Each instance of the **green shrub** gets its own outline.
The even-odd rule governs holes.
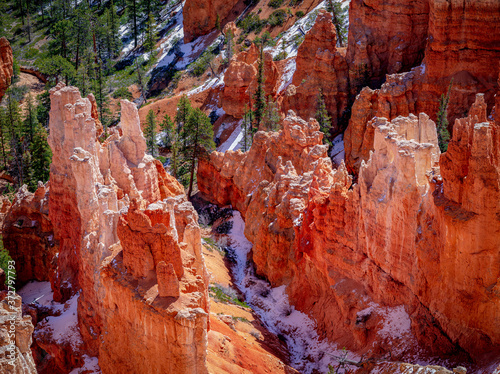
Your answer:
[[[253,31],[258,34],[262,29],[265,26],[266,22],[265,20],[260,20],[259,16],[258,15],[254,13],[250,13],[248,16],[241,20],[237,23],[237,26],[241,29],[247,34]]]
[[[283,4],[284,0],[272,0],[269,2],[269,6],[276,9],[277,8],[278,8]]]
[[[276,55],[273,59],[275,61],[280,61],[286,59],[288,56],[286,52],[284,51],[282,51]]]
[[[305,13],[302,11],[297,11],[295,15],[296,15],[297,18],[301,18],[304,17]]]
[[[221,302],[226,304],[229,303],[234,304],[240,306],[244,308],[250,308],[246,302],[239,300],[236,293],[233,289],[216,284],[212,284],[209,288],[209,292],[212,297]]]
[[[282,26],[285,22],[287,19],[287,13],[284,9],[280,9],[275,11],[269,16],[268,23],[273,27],[278,26]]]
[[[133,100],[131,99],[133,98],[131,93],[128,89],[127,87],[119,87],[112,95],[112,97],[115,99],[121,98],[129,100]]]
[[[39,50],[35,48],[31,47],[26,51],[24,57],[29,60],[36,58],[39,53]]]
[[[304,1],[302,0],[291,0],[289,4],[289,6],[295,6],[299,5]]]

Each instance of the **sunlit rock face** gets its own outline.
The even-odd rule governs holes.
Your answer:
[[[218,204],[232,204],[244,214],[246,223],[245,235],[253,244],[253,259],[260,274],[265,276],[275,285],[285,284],[292,303],[315,318],[320,331],[333,340],[362,351],[375,348],[383,350],[387,337],[383,321],[404,314],[409,322],[403,330],[390,338],[398,346],[413,350],[418,342],[434,353],[454,352],[457,344],[475,357],[498,349],[500,336],[494,326],[499,317],[497,287],[500,273],[497,230],[498,218],[499,165],[495,150],[498,146],[497,123],[487,119],[484,98],[479,94],[468,118],[456,121],[452,140],[447,153],[440,155],[435,124],[427,115],[397,117],[392,120],[376,117],[367,122],[374,139],[367,163],[361,161],[357,183],[353,182],[344,165],[335,170],[321,143],[322,138],[314,121],[309,123],[289,115],[284,121],[281,133],[258,133],[249,152],[214,153],[206,164],[201,165],[198,177],[201,191]],[[219,194],[210,187],[221,179],[225,187]]]
[[[50,135],[48,140],[53,152],[49,184],[40,186],[35,194],[20,190],[12,207],[6,217],[12,238],[21,237],[24,243],[35,242],[35,249],[41,249],[37,261],[31,261],[33,253],[19,253],[19,260],[26,264],[25,281],[42,277],[51,280],[54,299],[64,301],[78,293],[78,324],[83,342],[80,350],[97,357],[103,373],[140,372],[206,373],[206,353],[209,305],[208,300],[208,278],[201,252],[201,237],[197,213],[186,199],[182,186],[164,170],[160,163],[145,153],[146,146],[135,104],[122,100],[122,118],[117,128],[109,129],[109,137],[103,142],[98,140],[99,127],[92,115],[92,100],[81,97],[78,89],[60,84],[51,90]],[[56,356],[72,350],[60,350],[51,334],[41,333],[35,335],[44,341],[37,342]],[[53,247],[43,247],[42,241],[45,225],[54,232],[52,241],[58,245],[58,253],[52,254]],[[77,361],[61,357],[56,362],[57,370],[69,371]],[[15,227],[21,216],[38,223],[32,227]],[[53,255],[48,265],[44,261],[48,255]],[[33,269],[41,261],[42,267]]]
[[[250,102],[254,103],[253,96],[257,88],[258,65],[260,57],[260,52],[258,47],[253,43],[248,50],[238,53],[232,58],[224,76],[224,88],[222,94],[221,105],[226,113],[237,118],[242,118],[245,112],[245,108],[250,109]],[[270,52],[263,52],[264,66],[264,75],[265,79],[263,85],[266,99],[269,95],[273,97],[277,94],[279,83],[279,76],[277,67]]]
[[[345,135],[346,149],[346,166],[357,175],[362,160],[367,161],[370,153],[373,149],[373,133],[367,124],[374,116],[384,117],[391,120],[400,115],[406,116],[410,113],[426,112],[431,118],[436,119],[439,108],[439,98],[448,91],[451,83],[448,117],[451,123],[449,129],[452,133],[454,120],[466,116],[470,107],[474,103],[476,93],[484,93],[484,100],[487,105],[487,111],[489,115],[495,104],[495,95],[499,89],[497,81],[500,63],[500,4],[495,1],[486,0],[474,2],[433,0],[426,2],[411,2],[411,4],[399,5],[403,10],[416,9],[420,6],[423,13],[428,12],[427,40],[423,49],[419,48],[421,56],[420,60],[408,59],[415,62],[406,69],[384,69],[383,74],[389,73],[380,89],[372,90],[365,88],[356,99],[352,108],[352,116]],[[366,60],[363,66],[370,66],[369,61],[378,53],[376,48],[362,47],[364,42],[365,38],[350,38],[350,44],[348,48],[348,60],[351,72],[356,71],[357,59]],[[358,10],[368,8],[359,6],[361,2],[352,1],[350,11],[350,33],[360,33],[362,28],[353,27],[353,22],[361,22],[364,28],[372,29],[377,23],[371,17],[356,17]],[[416,47],[418,43],[402,44],[400,48],[390,48],[390,44],[384,44],[389,51],[404,52]],[[399,16],[386,13],[387,21],[397,28],[401,23],[396,22]],[[372,68],[367,70],[369,75],[376,77],[376,64],[371,64]],[[422,14],[417,14],[410,17],[419,26]],[[350,76],[350,81],[352,90],[358,78]],[[385,32],[389,35],[393,27],[388,27]],[[415,25],[414,32],[420,28]],[[378,57],[378,61],[387,61]]]
[[[11,83],[11,79],[13,75],[13,54],[12,49],[9,42],[5,37],[1,37],[0,40],[0,101]]]
[[[319,90],[321,89],[324,101],[329,114],[332,119],[333,133],[339,133],[345,129],[340,127],[339,121],[347,109],[349,88],[348,75],[348,67],[345,57],[345,49],[341,52],[337,50],[337,37],[331,14],[325,11],[321,10],[312,29],[308,32],[298,50],[296,60],[296,71],[293,77],[292,86],[288,88],[282,105],[284,111],[291,109],[304,119],[308,119],[316,115]]]
[[[217,17],[221,23],[230,14],[233,8],[238,2],[238,0],[212,0],[208,1],[198,0],[187,0],[184,5],[183,10],[183,20],[184,42],[188,43],[200,36],[205,35],[216,29]]]

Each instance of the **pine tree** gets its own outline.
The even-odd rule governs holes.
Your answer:
[[[269,95],[267,103],[265,108],[263,121],[264,129],[267,131],[278,131],[280,127],[281,116],[280,116],[277,104],[273,101],[272,97]]]
[[[137,0],[127,0],[127,14],[129,23],[130,23],[134,39],[134,47],[137,47],[138,43],[138,24],[137,20],[138,16],[138,11],[139,11],[137,2],[139,1]]]
[[[245,103],[245,110],[242,125],[243,137],[243,141],[242,148],[243,152],[247,152],[250,148],[252,143],[253,137],[252,126],[252,122],[251,109],[248,109],[248,107]]]
[[[233,40],[234,36],[232,30],[230,29],[229,28],[225,35],[226,51],[227,60],[228,64],[230,62],[232,58],[234,53],[233,48],[234,48],[233,43],[234,43]]]
[[[170,148],[172,146],[172,142],[173,136],[175,132],[175,126],[174,122],[168,114],[165,114],[164,118],[161,124],[160,123],[160,128],[162,132],[161,143],[162,147],[166,148]]]
[[[194,173],[198,159],[203,151],[207,152],[212,150],[215,148],[215,144],[213,140],[213,129],[209,117],[198,108],[196,108],[191,113],[187,121],[184,126],[183,133],[184,138],[186,141],[186,146],[183,150],[186,159],[190,164],[190,172],[189,187],[187,195],[189,198],[193,189]]]
[[[6,122],[9,135],[10,144],[9,145],[12,162],[10,169],[10,174],[17,177],[19,186],[22,186],[24,182],[24,168],[23,159],[24,149],[21,137],[21,132],[22,124],[20,107],[17,101],[12,98],[9,92],[7,98]]]
[[[0,152],[1,160],[4,170],[8,169],[7,168],[8,158],[8,142],[9,144],[7,125],[7,115],[6,110],[2,107],[0,107]]]
[[[221,22],[219,14],[217,12],[216,17],[216,21],[215,25],[216,31],[217,29],[220,33],[222,31],[221,24]]]
[[[154,157],[158,157],[158,149],[156,137],[157,137],[157,132],[156,127],[157,127],[155,115],[152,109],[148,113],[146,119],[146,124],[144,129],[144,133],[146,140],[147,149],[148,153]]]
[[[437,123],[438,141],[440,149],[443,153],[447,151],[448,145],[450,138],[450,134],[448,128],[449,123],[447,117],[447,112],[453,80],[451,81],[446,94],[442,94],[439,101],[439,109],[437,115]]]
[[[326,144],[331,145],[330,137],[331,135],[331,130],[332,126],[331,123],[331,119],[328,114],[325,103],[323,94],[320,88],[317,98],[317,109],[315,117],[318,122],[320,126],[320,131],[324,132],[324,140]]]
[[[257,81],[257,89],[254,95],[254,105],[255,109],[254,112],[256,124],[256,128],[259,129],[263,118],[266,105],[265,95],[264,88],[264,62],[263,43],[261,43],[260,50],[260,56],[258,64]]]
[[[335,24],[336,29],[338,44],[342,48],[346,39],[348,15],[346,9],[343,9],[342,2],[335,0],[328,0],[327,5],[327,11],[332,13],[332,19],[334,26]]]
[[[23,120],[22,134],[30,143],[33,141],[34,133],[37,122],[36,109],[31,94],[28,94],[26,101],[26,115],[24,121]]]
[[[145,51],[150,52],[154,50],[155,45],[157,37],[155,30],[155,26],[154,19],[152,13],[149,13],[149,15],[146,26],[146,36],[145,40],[143,44]]]
[[[30,145],[32,178],[36,182],[40,181],[44,183],[49,180],[50,172],[50,166],[52,157],[52,153],[47,141],[47,132],[40,124],[36,124],[34,132],[33,140]]]

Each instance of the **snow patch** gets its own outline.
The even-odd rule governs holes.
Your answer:
[[[91,374],[89,373],[96,374],[100,374],[101,370],[99,366],[98,359],[97,357],[90,357],[86,355],[81,356],[84,360],[84,365],[80,368],[76,368],[72,370],[69,374],[78,374],[82,373]]]
[[[334,138],[332,145],[332,149],[330,153],[330,156],[332,160],[336,165],[340,165],[345,158],[345,152],[344,145],[343,134],[341,134]]]
[[[328,372],[328,365],[334,361],[333,355],[340,356],[343,351],[336,346],[320,339],[316,329],[316,323],[305,314],[296,310],[289,302],[284,286],[272,288],[267,281],[257,278],[253,267],[247,263],[247,258],[252,248],[252,244],[247,240],[244,234],[244,222],[239,212],[234,211],[232,219],[232,228],[229,234],[230,243],[230,250],[234,251],[236,263],[233,268],[236,284],[245,297],[246,301],[261,318],[268,330],[277,335],[283,336],[286,341],[290,354],[291,365],[305,374],[309,374],[317,371],[322,372]],[[348,352],[348,358],[353,360],[360,359],[355,354]]]
[[[37,304],[44,306],[48,306],[52,305],[53,301],[53,293],[51,287],[50,282],[41,282],[33,281],[28,283],[22,288],[17,292],[22,298],[23,303],[28,304],[32,303]]]

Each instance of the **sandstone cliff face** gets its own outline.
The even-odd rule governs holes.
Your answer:
[[[233,8],[238,2],[238,0],[211,0],[207,1],[193,0],[187,0],[184,5],[183,12],[184,43],[188,43],[200,36],[205,35],[215,29],[217,17],[221,23],[229,16]]]
[[[77,89],[60,84],[51,91],[50,133],[49,143],[53,151],[50,180],[49,217],[54,229],[54,239],[60,243],[56,277],[54,284],[55,298],[64,299],[79,290],[78,303],[78,323],[86,349],[94,356],[99,356],[102,373],[127,372],[156,372],[205,373],[206,337],[208,325],[207,276],[201,254],[201,239],[195,211],[185,200],[182,187],[150,156],[145,154],[146,146],[135,105],[127,101],[122,101],[122,115],[120,125],[102,145],[97,140],[97,126],[92,114],[92,101],[81,97]],[[163,265],[172,264],[179,287],[175,297],[172,293],[171,273],[162,271]],[[164,292],[165,284],[169,284],[170,294]],[[165,346],[170,348],[165,356]]]
[[[338,123],[347,108],[349,87],[348,76],[348,66],[343,54],[336,49],[337,37],[331,14],[323,10],[318,15],[314,26],[306,35],[304,41],[298,49],[296,60],[297,69],[293,77],[293,86],[288,89],[283,102],[283,110],[293,109],[300,117],[307,119],[315,116],[317,108],[317,99],[320,88],[324,97],[326,107],[332,120],[333,132],[338,134],[344,129],[338,128]]]
[[[47,281],[54,276],[54,259],[58,251],[58,247],[54,239],[52,224],[48,216],[49,212],[48,205],[48,186],[41,184],[34,194],[29,192],[26,186],[22,187],[16,195],[12,205],[9,209],[4,220],[4,225],[2,230],[4,247],[8,250],[10,255],[17,265],[16,269],[17,273],[16,282],[17,287],[21,287],[30,280]]]
[[[500,274],[497,229],[499,178],[496,152],[497,124],[486,120],[485,103],[480,95],[466,120],[457,121],[449,153],[441,156],[442,183],[439,174],[439,153],[435,125],[427,115],[398,117],[390,122],[383,118],[375,118],[369,122],[373,136],[373,152],[366,163],[361,162],[358,183],[354,184],[345,167],[334,170],[314,125],[289,116],[280,135],[259,133],[249,153],[214,154],[209,163],[215,180],[224,179],[226,187],[220,199],[215,192],[213,202],[230,203],[245,214],[245,235],[253,244],[253,259],[259,273],[265,276],[275,285],[285,284],[292,303],[301,310],[308,311],[329,338],[358,350],[384,351],[396,346],[416,349],[414,338],[432,352],[456,352],[456,344],[474,356],[499,349],[499,336],[493,325],[498,319],[498,278]],[[396,336],[389,337],[384,327],[387,316],[399,310],[412,322]],[[210,180],[202,180],[209,175],[200,164],[199,189],[209,196],[214,193]],[[450,163],[457,153],[462,153],[458,163]],[[243,196],[245,200],[232,200]]]
[[[409,2],[368,0],[355,0],[350,2],[349,15],[349,41],[347,57],[351,70],[350,74],[352,83],[361,78],[367,70],[370,78],[376,81],[384,79],[385,74],[392,74],[406,71],[422,62],[427,41],[429,18],[429,0],[421,0]]]
[[[37,372],[30,348],[32,343],[33,325],[29,316],[22,316],[22,308],[21,297],[14,293],[9,297],[5,291],[0,294],[1,301],[0,302],[0,349],[2,353],[0,359],[0,372],[4,373],[25,374],[36,374]],[[9,356],[11,351],[13,359]],[[15,337],[11,342],[11,336]]]
[[[11,83],[11,79],[13,75],[13,54],[12,49],[9,42],[5,37],[1,37],[0,40],[0,101]]]
[[[245,111],[245,105],[250,108],[250,99],[253,103],[253,95],[257,88],[257,82],[258,62],[260,53],[258,47],[253,43],[249,49],[234,56],[224,75],[224,90],[222,94],[222,107],[226,113],[237,118],[242,118]],[[279,76],[277,68],[272,56],[269,52],[264,52],[264,74],[265,78],[264,87],[266,98],[270,95],[274,97],[279,87]]]
[[[500,4],[488,0],[468,3],[452,1],[431,0],[429,4],[428,27],[429,42],[425,49],[425,56],[421,65],[406,73],[389,75],[380,89],[372,91],[366,90],[359,95],[352,109],[352,117],[345,135],[346,149],[346,163],[349,169],[357,173],[362,160],[367,161],[369,153],[372,148],[373,138],[367,123],[374,115],[391,119],[401,115],[424,112],[436,119],[440,96],[446,92],[453,79],[447,116],[452,124],[456,118],[463,117],[473,103],[477,92],[484,92],[489,114],[495,103],[494,97],[499,87],[497,81],[500,58]],[[356,65],[354,55],[360,53],[360,44],[353,44],[359,40],[351,37],[348,52],[348,58],[352,71]],[[351,19],[350,33],[357,29],[353,24],[358,2],[351,2]],[[351,89],[357,80],[351,76]],[[365,19],[365,25],[371,25],[373,21]],[[412,18],[418,20],[419,15]],[[371,69],[374,75],[376,70]]]

